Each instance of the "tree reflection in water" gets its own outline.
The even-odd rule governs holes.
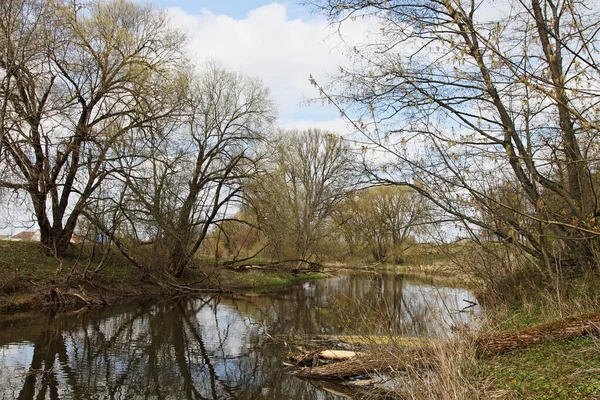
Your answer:
[[[472,295],[465,290],[432,287],[413,284],[396,277],[352,275],[306,284],[277,293],[256,297],[239,296],[168,300],[147,304],[78,313],[15,326],[0,326],[0,396],[4,399],[147,399],[334,399],[338,398],[290,375],[282,367],[286,351],[282,344],[269,341],[262,331],[264,326],[270,334],[296,334],[343,333],[344,329],[332,315],[348,315],[367,323],[373,334],[394,331],[412,334],[432,333],[446,328],[457,316],[468,323],[468,315],[456,312],[462,299],[472,299]],[[380,318],[383,311],[389,318]]]

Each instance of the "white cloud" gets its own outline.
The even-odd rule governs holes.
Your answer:
[[[262,78],[266,85],[270,88],[279,107],[282,120],[287,121],[294,119],[310,119],[323,120],[335,118],[337,113],[332,107],[323,109],[320,105],[310,106],[298,106],[307,98],[314,98],[318,94],[315,88],[310,85],[309,78],[311,74],[320,82],[326,82],[328,74],[335,74],[340,65],[344,64],[346,59],[343,53],[347,46],[341,44],[339,37],[332,30],[325,19],[318,17],[310,17],[303,19],[290,19],[286,5],[279,3],[273,3],[250,11],[245,19],[235,19],[225,15],[216,15],[207,10],[203,10],[197,15],[191,15],[178,8],[168,9],[174,23],[183,28],[189,37],[189,49],[195,62],[201,64],[207,60],[218,60],[231,69]],[[367,22],[359,22],[348,24],[344,34],[351,40],[360,38]]]
[[[280,127],[287,129],[299,129],[299,130],[311,128],[318,128],[336,133],[346,138],[350,138],[350,133],[353,130],[346,119],[338,118],[337,119],[325,120],[299,119],[280,120]]]

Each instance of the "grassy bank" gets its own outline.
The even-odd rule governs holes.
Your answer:
[[[600,399],[600,336],[576,337],[572,339],[543,342],[526,348],[493,355],[479,354],[474,337],[523,330],[554,321],[561,321],[568,317],[600,311],[600,300],[596,292],[600,279],[596,274],[568,279],[549,289],[542,284],[514,289],[524,291],[515,295],[518,300],[511,302],[490,304],[483,309],[482,326],[476,331],[460,331],[453,337],[431,345],[440,347],[437,351],[439,369],[436,376],[423,379],[417,375],[418,387],[411,394],[414,398],[445,399]]]
[[[570,340],[544,343],[525,349],[478,360],[475,368],[481,398],[536,399],[600,399],[600,337],[581,337]],[[600,310],[600,299],[598,290],[600,283],[600,278],[594,274],[568,279],[564,279],[554,286],[535,285],[526,292],[518,294],[518,300],[508,304],[495,306],[486,311],[486,321],[482,329],[489,332],[500,331],[509,332],[564,318],[573,315],[583,314]]]
[[[401,359],[403,354],[413,354],[418,349],[431,350],[418,359],[408,357],[410,364],[400,364],[406,368],[390,384],[394,398],[464,400],[483,399],[600,399],[600,336],[582,336],[567,340],[549,341],[518,350],[492,354],[482,353],[475,338],[484,333],[490,335],[538,326],[540,322],[553,321],[561,313],[557,310],[550,311],[547,304],[542,308],[529,304],[515,304],[507,309],[497,309],[485,310],[483,326],[477,331],[468,328],[456,331],[449,337],[428,339],[418,347],[412,345],[407,348],[403,342],[379,345],[377,341],[364,336],[373,354],[372,359],[384,359],[391,356]],[[581,311],[599,311],[591,307],[586,309],[573,308],[572,313],[562,313],[563,317],[579,315]],[[423,370],[422,365],[429,366]]]
[[[586,337],[564,342],[549,343],[536,346],[527,349],[498,356],[480,361],[478,366],[480,382],[484,398],[544,399],[600,399],[600,340],[592,337]]]
[[[591,336],[538,344],[524,349],[493,355],[479,354],[475,339],[479,335],[518,331],[572,316],[600,311],[600,275],[591,271],[586,274],[558,266],[553,271],[541,271],[524,256],[496,244],[481,249],[468,243],[448,245],[442,248],[427,245],[411,249],[404,265],[378,264],[363,266],[370,271],[402,274],[413,280],[443,286],[470,287],[477,295],[483,305],[482,325],[476,330],[461,326],[449,336],[430,340],[427,346],[434,348],[433,362],[436,366],[434,373],[424,373],[419,368],[403,372],[393,390],[397,398],[433,399],[600,399],[600,337]],[[382,346],[380,357],[403,353],[407,350],[401,344],[397,347]]]
[[[102,258],[100,249],[88,246],[72,247],[65,257],[55,258],[42,255],[39,250],[39,243],[0,241],[0,318],[16,312],[43,308],[51,305],[53,293],[68,294],[72,304],[65,304],[67,308],[81,306],[78,296],[84,299],[94,299],[111,305],[128,299],[141,299],[172,294],[172,285],[190,286],[202,290],[245,291],[266,291],[305,280],[321,278],[324,274],[294,274],[283,271],[265,271],[259,270],[233,271],[204,264],[200,267],[190,268],[181,279],[162,277],[169,285],[159,285],[149,278],[149,274],[158,275],[158,271],[142,271],[132,266],[115,251]]]

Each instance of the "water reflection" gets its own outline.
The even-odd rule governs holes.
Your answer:
[[[257,297],[239,296],[230,297],[210,296],[199,299],[167,300],[149,304],[82,312],[69,317],[62,316],[15,326],[0,326],[0,396],[4,399],[223,399],[335,399],[339,398],[287,374],[282,367],[286,350],[283,344],[270,341],[267,335],[300,334],[347,333],[344,324],[368,333],[432,334],[446,330],[454,323],[471,323],[472,314],[458,312],[465,306],[461,300],[473,300],[470,293],[460,289],[440,288],[408,282],[399,277],[375,275],[348,275],[317,282],[311,282],[277,293]]]

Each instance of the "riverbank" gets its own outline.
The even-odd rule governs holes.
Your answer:
[[[261,292],[283,287],[292,283],[324,277],[323,273],[297,274],[260,269],[235,270],[205,266],[200,269],[191,269],[181,280],[167,279],[160,286],[147,275],[128,265],[115,254],[102,262],[100,257],[92,257],[88,249],[74,248],[69,256],[62,259],[54,259],[40,255],[37,244],[24,242],[0,242],[0,319],[18,320],[20,311],[39,310],[55,305],[51,296],[53,291],[67,303],[62,312],[83,306],[86,300],[101,304],[120,305],[132,300],[170,296],[177,293],[177,287],[183,288],[192,287],[199,292],[238,291]],[[487,357],[478,357],[471,339],[473,332],[458,330],[454,338],[443,345],[441,340],[431,343],[442,367],[435,376],[411,376],[409,380],[413,398],[468,399],[508,398],[583,399],[600,398],[600,338],[590,337],[540,344],[523,349]],[[542,282],[537,286],[519,288],[518,301],[499,303],[489,302],[484,309],[481,333],[509,332],[578,314],[599,311],[600,278],[591,275],[566,280],[550,289]],[[442,286],[464,287],[467,277],[435,259],[428,262],[400,266],[374,265],[354,269],[367,270],[374,274],[395,274],[415,280]],[[348,265],[329,265],[332,273]],[[405,341],[393,341],[399,345],[406,346]],[[384,349],[387,355],[390,351],[389,346]],[[86,269],[89,275],[83,280]]]
[[[482,282],[464,269],[459,267],[460,260],[472,254],[476,245],[472,242],[441,244],[419,243],[412,246],[403,253],[403,263],[399,264],[390,259],[382,262],[367,262],[359,258],[347,260],[343,262],[325,263],[326,271],[334,271],[342,269],[361,271],[370,271],[374,273],[383,273],[399,275],[414,281],[427,284],[465,288],[480,292],[482,288]]]
[[[529,329],[552,322],[565,321],[574,316],[580,316],[600,311],[600,276],[592,272],[582,275],[564,273],[543,277],[536,275],[535,271],[518,271],[514,276],[497,274],[506,282],[500,282],[492,293],[501,295],[494,298],[484,285],[472,278],[463,276],[464,270],[450,266],[437,260],[414,265],[374,265],[363,268],[376,274],[385,273],[399,274],[409,279],[441,286],[471,287],[479,296],[480,303],[484,304],[481,324],[477,331],[467,327],[460,327],[449,337],[443,337],[422,346],[434,348],[433,354],[439,368],[434,375],[409,372],[392,391],[398,398],[440,399],[600,399],[600,337],[596,334],[559,340],[542,341],[519,349],[482,356],[474,339],[478,335],[495,335]],[[377,359],[384,359],[391,354],[402,354],[405,350],[404,345],[401,341],[398,347],[383,346]],[[356,389],[348,386],[349,394]]]
[[[95,304],[113,304],[130,299],[141,299],[158,297],[187,291],[245,291],[264,292],[305,280],[318,279],[343,270],[368,271],[401,275],[412,280],[424,283],[458,287],[474,287],[468,277],[454,269],[448,267],[448,263],[443,261],[447,249],[426,245],[414,248],[407,253],[409,264],[402,265],[384,264],[368,264],[361,262],[327,264],[322,272],[293,273],[275,269],[231,269],[212,266],[212,260],[199,260],[199,267],[189,268],[181,279],[176,279],[151,268],[142,271],[132,266],[114,248],[105,255],[101,244],[72,246],[65,257],[53,258],[41,254],[38,243],[22,241],[0,241],[0,316],[19,311],[35,310],[60,305],[66,309]],[[455,245],[450,250],[457,250]]]
[[[558,325],[571,319],[596,313],[600,310],[597,286],[600,281],[597,276],[584,276],[563,282],[558,289],[548,290],[543,287],[530,287],[528,293],[519,295],[520,300],[503,304],[490,304],[483,308],[482,324],[476,332],[467,327],[463,330],[458,330],[454,336],[432,343],[439,367],[434,378],[417,376],[411,383],[414,390],[408,394],[414,398],[459,399],[600,399],[600,345],[599,326],[595,322],[592,333],[579,336],[575,331],[570,338],[562,339],[539,333],[537,337],[528,335],[544,324]],[[481,354],[476,337],[501,337],[505,334],[509,337],[517,332],[526,332],[521,338],[531,342],[520,349],[509,349],[493,354]]]
[[[600,399],[600,337],[596,335],[543,343],[520,350],[485,358],[478,360],[473,369],[482,398],[537,399]],[[555,290],[533,289],[519,301],[504,305],[493,307],[486,311],[486,322],[482,329],[488,332],[509,332],[550,322],[564,320],[570,316],[596,312],[600,311],[600,301],[598,289],[600,280],[596,275],[576,277],[564,282]]]
[[[426,264],[401,264],[387,263],[371,264],[357,263],[354,265],[342,263],[332,264],[326,264],[324,272],[334,272],[343,270],[400,275],[412,281],[439,286],[457,287],[475,290],[480,289],[480,284],[474,278],[455,268],[447,262],[439,260],[434,262]]]
[[[361,336],[327,337],[320,341],[315,340],[296,348],[309,349],[290,358],[296,375],[306,379],[316,380],[320,384],[325,380],[336,385],[325,385],[323,389],[334,388],[335,392],[372,399],[402,398],[425,399],[600,399],[600,379],[597,373],[600,369],[600,314],[592,313],[557,320],[534,326],[531,321],[518,321],[519,315],[511,323],[524,323],[525,329],[506,332],[487,326],[478,332],[465,330],[449,337],[420,339],[417,344],[389,337],[384,342],[378,337]],[[382,371],[386,371],[383,383],[381,376]]]
[[[188,289],[192,292],[220,292],[243,291],[261,292],[308,280],[324,278],[325,274],[315,273],[297,273],[269,270],[245,270],[237,271],[205,265],[200,268],[190,268],[180,280],[167,276],[158,276],[160,272],[151,270],[143,271],[131,266],[116,251],[103,259],[90,247],[72,247],[66,257],[58,258],[47,257],[41,254],[37,243],[0,241],[0,318],[18,312],[37,310],[60,305],[66,310],[88,305],[111,305],[131,299],[140,300],[181,293]]]

